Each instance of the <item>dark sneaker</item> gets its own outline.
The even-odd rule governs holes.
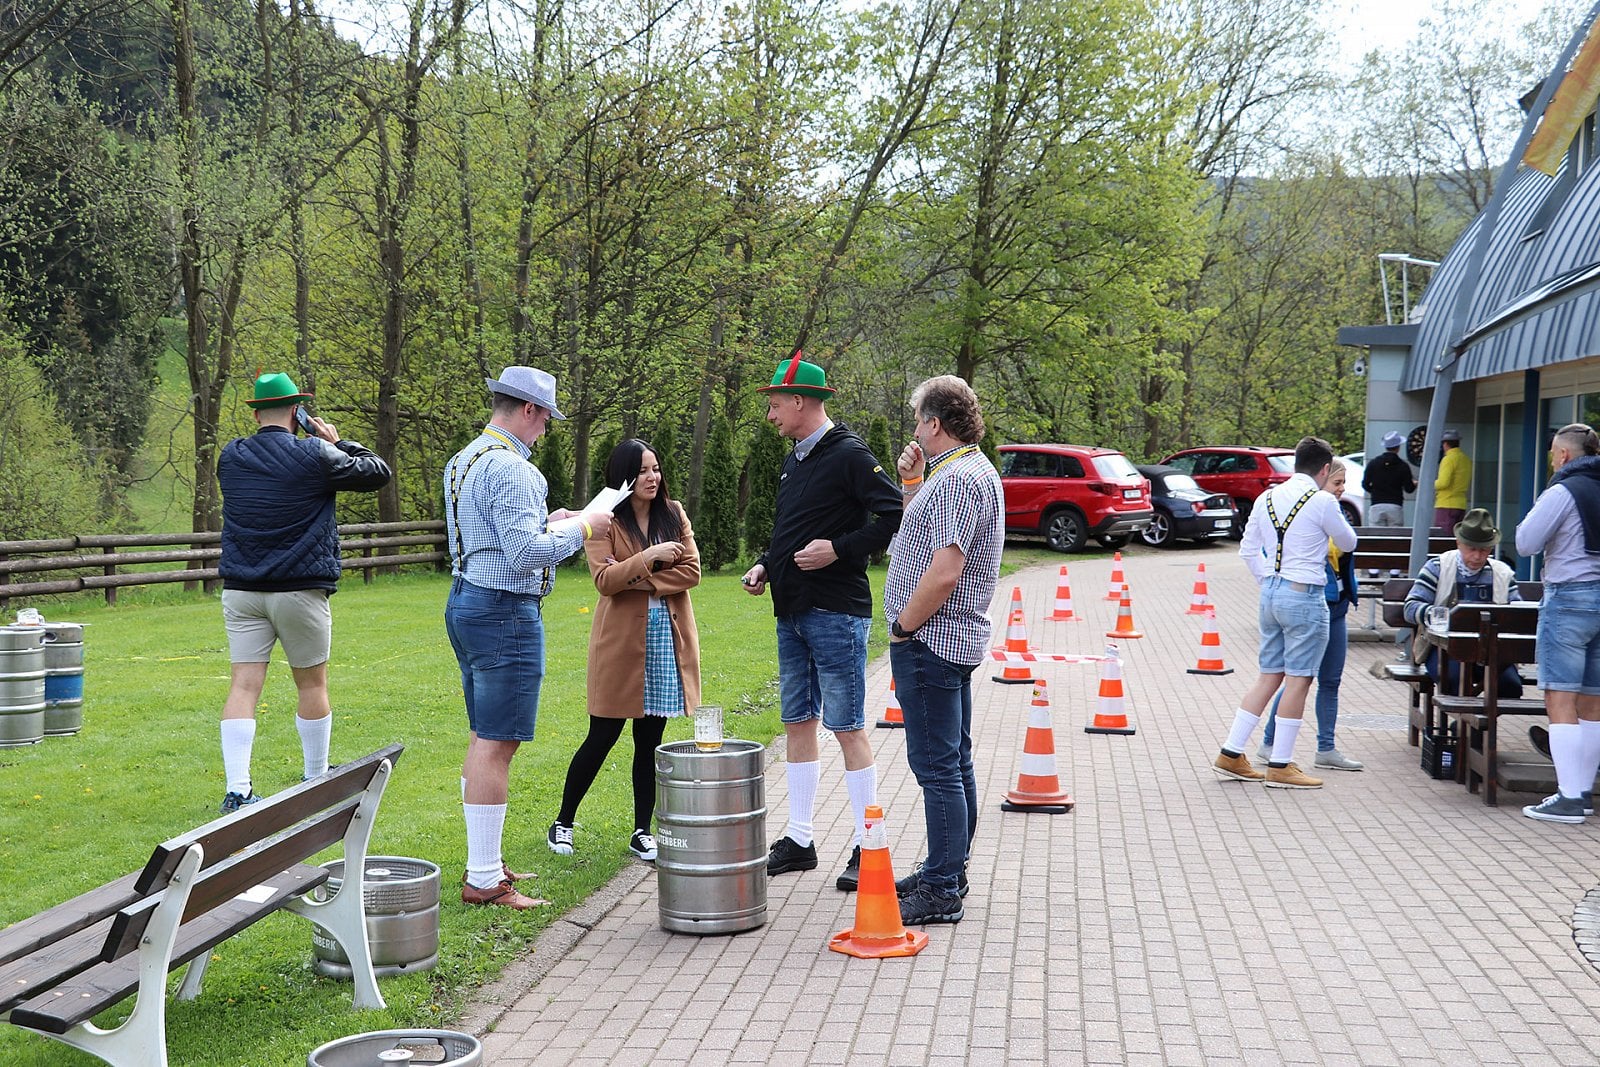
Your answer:
[[[252,791],[245,795],[234,792],[227,792],[222,801],[219,810],[221,814],[229,814],[235,812],[244,806],[256,804],[262,799],[255,795]]]
[[[1529,735],[1530,741],[1536,751],[1547,759],[1551,759],[1549,743],[1549,732],[1547,726],[1537,724],[1529,727]]]
[[[899,899],[901,920],[904,925],[911,926],[941,923],[958,923],[964,916],[964,909],[959,896],[938,894],[928,886],[919,886],[915,891]]]
[[[836,880],[836,885],[839,890],[846,892],[853,892],[858,889],[861,857],[861,847],[858,845],[853,848],[851,856],[843,871]]]
[[[1565,797],[1558,792],[1548,797],[1538,805],[1525,806],[1522,810],[1525,816],[1537,820],[1558,822],[1572,824],[1581,824],[1585,818],[1585,803],[1583,799]]]
[[[918,861],[910,874],[896,881],[896,890],[897,896],[903,898],[917,891],[921,884],[921,873],[923,869],[923,862]],[[970,886],[966,872],[964,868],[958,875],[958,885],[957,894],[958,898],[965,898],[968,894]]]
[[[767,871],[770,876],[795,871],[808,871],[814,869],[819,865],[814,844],[802,846],[793,841],[789,836],[783,835],[770,848]]]
[[[553,822],[547,833],[547,844],[551,852],[562,855],[572,855],[574,851],[573,844],[573,827],[559,822]]]
[[[657,847],[654,837],[645,831],[636,829],[631,836],[629,844],[629,851],[634,855],[644,861],[653,863],[657,857]]]

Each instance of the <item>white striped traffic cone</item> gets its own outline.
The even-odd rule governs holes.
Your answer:
[[[1053,727],[1045,680],[1040,679],[1035,685],[1016,788],[1008,792],[1000,806],[1004,811],[1058,814],[1069,812],[1074,804],[1072,797],[1060,784],[1055,753]]]

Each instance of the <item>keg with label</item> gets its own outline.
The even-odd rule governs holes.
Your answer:
[[[670,742],[656,748],[657,810],[656,827],[658,901],[661,926],[669,931],[696,934],[734,933],[759,927],[767,920],[767,847],[765,827],[764,766],[765,746],[747,740],[725,739],[718,751],[700,751],[694,741]]]
[[[376,1031],[342,1038],[319,1047],[308,1056],[307,1067],[389,1067],[396,1064],[426,1064],[430,1067],[482,1067],[482,1044],[470,1035],[454,1031],[421,1029]]]
[[[45,632],[40,626],[0,626],[0,748],[35,743],[44,737],[46,699]]]
[[[74,623],[46,623],[45,665],[46,669],[45,688],[44,730],[47,735],[64,735],[76,733],[81,729],[83,717],[84,677],[83,625]]]
[[[440,944],[439,906],[440,902],[440,867],[426,860],[389,856],[368,856],[364,869],[364,908],[369,947],[375,975],[385,977],[431,969],[437,964]],[[321,974],[344,979],[353,977],[348,957],[332,934],[313,922],[314,968]],[[343,883],[344,860],[335,860],[324,865],[331,872],[328,881],[311,892],[312,900],[329,900]]]

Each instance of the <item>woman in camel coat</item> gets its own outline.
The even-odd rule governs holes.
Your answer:
[[[632,479],[633,493],[616,507],[609,535],[589,540],[585,546],[592,577],[601,596],[594,615],[589,646],[587,692],[591,728],[569,766],[560,810],[546,837],[552,852],[571,854],[576,811],[621,732],[624,720],[633,719],[634,754],[632,764],[635,822],[628,849],[645,861],[655,860],[655,843],[651,831],[655,800],[654,755],[668,717],[689,714],[700,699],[699,646],[689,589],[700,583],[700,562],[691,525],[682,505],[670,498],[656,453],[646,441],[631,439],[619,443],[607,463],[606,484],[615,488]]]

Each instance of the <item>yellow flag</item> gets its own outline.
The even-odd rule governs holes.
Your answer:
[[[1523,163],[1550,176],[1555,175],[1585,117],[1600,98],[1600,19],[1591,24],[1585,40],[1545,111],[1523,157]]]

